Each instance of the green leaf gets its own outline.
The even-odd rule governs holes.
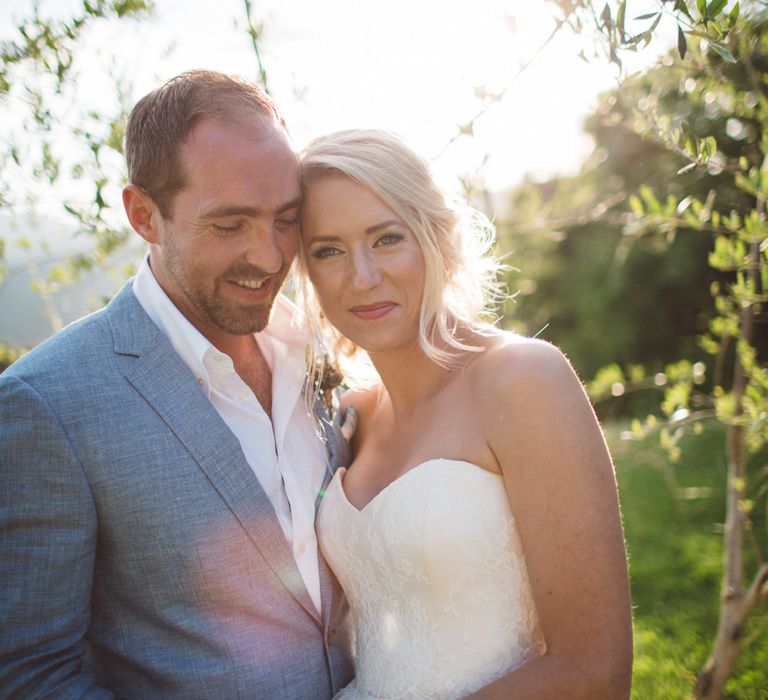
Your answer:
[[[681,12],[686,15],[690,20],[692,17],[686,0],[675,0],[675,11]]]
[[[637,45],[645,41],[644,46],[646,46],[650,43],[652,36],[652,30],[648,29],[650,30],[643,32],[629,38],[626,42],[627,48],[631,48],[632,50],[636,50]]]
[[[661,15],[661,13],[657,12],[653,12],[649,13],[643,14],[634,18],[636,21],[648,19]]]
[[[737,63],[737,61],[728,49],[720,44],[710,41],[709,44],[722,58],[728,62],[733,63]]]
[[[620,33],[620,35],[623,40],[625,33],[625,20],[627,0],[622,0],[618,9],[616,23]]]
[[[727,35],[728,29],[717,20],[710,20],[709,27],[710,31],[714,33],[715,37],[713,38],[718,41],[723,41]]]
[[[727,3],[727,0],[712,0],[707,7],[707,16],[712,19],[716,18],[716,17],[723,9]]]
[[[740,13],[740,4],[737,2],[731,10],[728,16],[728,24],[731,29],[735,25]]]
[[[687,149],[687,150],[692,157],[697,158],[699,154],[700,142],[699,138],[695,131],[688,121],[682,123],[682,146]]]
[[[647,31],[649,34],[653,32],[656,28],[661,20],[662,14],[660,12],[656,17],[656,18],[648,29]],[[649,40],[650,42],[650,38],[649,36]]]
[[[740,512],[748,516],[752,511],[754,507],[754,501],[747,499],[740,499],[738,502],[738,508]]]
[[[607,2],[604,7],[600,17],[605,26],[610,30],[614,26],[612,18],[611,9]]]
[[[684,33],[679,24],[678,26],[677,48],[681,59],[684,59],[687,51],[687,41]]]

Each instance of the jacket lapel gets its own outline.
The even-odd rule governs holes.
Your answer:
[[[205,474],[212,486],[233,513],[274,572],[297,601],[318,622],[317,613],[301,577],[272,505],[244,456],[238,441],[215,410],[197,384],[192,374],[177,354],[166,337],[147,316],[133,294],[129,282],[107,308],[117,354],[135,357],[124,369],[125,377],[156,411]]]

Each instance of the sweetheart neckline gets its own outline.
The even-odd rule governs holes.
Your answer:
[[[342,472],[338,479],[338,487],[341,492],[342,500],[353,510],[359,514],[363,513],[377,500],[384,494],[410,474],[429,464],[446,462],[468,466],[474,471],[481,472],[495,478],[502,478],[501,474],[490,471],[471,462],[464,460],[438,457],[425,460],[408,469],[386,485],[371,498],[366,504],[359,508],[352,503],[348,498],[344,489],[342,476],[348,471],[346,467],[339,467],[333,477]]]

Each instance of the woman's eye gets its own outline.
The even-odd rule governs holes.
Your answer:
[[[404,236],[398,233],[387,233],[377,238],[374,244],[374,247],[381,246],[385,246],[392,245],[403,240]]]
[[[332,257],[342,254],[342,252],[340,249],[330,246],[326,246],[314,250],[311,255],[317,259],[321,259],[325,258]]]

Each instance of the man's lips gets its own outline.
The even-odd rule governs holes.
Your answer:
[[[237,278],[228,280],[229,284],[235,289],[237,293],[244,297],[254,300],[269,296],[272,285],[272,277],[258,278],[260,279],[246,278]]]
[[[350,312],[359,318],[366,320],[371,320],[379,318],[385,315],[395,308],[396,304],[394,302],[386,301],[368,305],[360,305],[350,308]]]
[[[266,278],[259,280],[235,280],[235,283],[239,286],[245,287],[251,289],[259,289],[267,280]]]

